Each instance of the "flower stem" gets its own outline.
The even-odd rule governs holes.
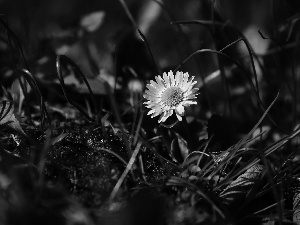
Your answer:
[[[189,148],[191,152],[196,149],[194,145],[194,144],[191,133],[189,127],[188,123],[185,116],[183,116],[182,119],[181,123],[183,127],[183,133],[185,134],[187,143]]]

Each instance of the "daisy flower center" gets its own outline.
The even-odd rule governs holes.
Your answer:
[[[164,104],[168,106],[173,107],[177,105],[181,102],[182,102],[183,98],[183,91],[178,87],[168,87],[162,94],[161,99]]]

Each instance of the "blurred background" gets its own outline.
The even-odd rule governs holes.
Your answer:
[[[223,51],[238,62],[252,75],[252,83],[258,82],[261,99],[268,105],[280,89],[282,101],[278,103],[279,110],[274,116],[281,119],[283,115],[289,117],[281,125],[291,128],[293,123],[298,117],[297,90],[299,86],[299,43],[299,21],[300,1],[262,0],[231,0],[225,1],[213,0],[127,0],[126,3],[137,26],[145,37],[154,58],[154,63],[145,42],[140,37],[119,0],[89,0],[85,1],[73,0],[55,0],[49,1],[39,0],[1,0],[0,4],[1,14],[6,15],[9,26],[21,43],[29,69],[40,82],[45,90],[46,100],[56,99],[50,96],[48,83],[58,83],[55,63],[56,55],[63,54],[72,59],[89,79],[105,80],[118,89],[127,89],[130,81],[137,78],[144,87],[145,82],[163,71],[173,70],[185,59],[196,50],[203,49],[219,50],[242,37],[247,38],[253,55],[257,76],[253,73],[249,52],[244,42],[240,41]],[[192,115],[208,118],[214,113],[229,115],[237,121],[243,121],[242,126],[246,129],[262,115],[257,113],[255,92],[241,71],[232,61],[211,53],[202,53],[193,57],[179,69],[196,77],[201,94],[199,98],[202,108],[192,108]],[[13,71],[13,64],[11,60],[4,26],[2,26],[0,36],[0,77],[2,85],[10,87],[17,76]],[[76,87],[81,92],[86,91],[75,78],[66,75],[65,82]],[[101,95],[106,95],[100,83],[92,82],[94,86],[92,90]],[[201,24],[188,24],[182,25],[171,23],[177,21],[192,21],[190,20],[207,21]],[[16,48],[13,49],[15,60],[20,67],[25,67]],[[249,125],[244,119],[249,117]],[[264,39],[262,35],[271,39]]]

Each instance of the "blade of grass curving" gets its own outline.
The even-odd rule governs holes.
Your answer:
[[[204,154],[207,154],[205,153],[210,142],[214,136],[214,134],[212,134],[212,135],[208,141],[207,142],[204,148],[203,153],[203,155],[202,153],[198,160],[196,165],[199,167],[199,166]]]
[[[222,85],[224,89],[225,92],[226,102],[229,106],[229,110],[231,116],[232,114],[232,110],[230,100],[230,93],[224,68],[221,66],[220,61],[220,57],[221,56],[217,55],[217,59],[219,67],[221,77]],[[216,47],[216,40],[215,29],[211,30],[208,25],[203,24],[201,24],[205,26],[209,32],[211,34],[214,46]],[[182,21],[177,21],[179,22],[172,22],[170,23],[178,26],[181,28],[180,24],[181,24]],[[201,72],[201,76],[203,84],[205,85],[205,79]],[[198,55],[195,55],[195,57],[198,57]],[[211,104],[210,101],[209,104]],[[215,22],[214,20],[213,22]],[[214,29],[214,26],[213,27]],[[176,72],[176,69],[175,70]]]
[[[115,45],[114,52],[114,65],[115,69],[114,74],[114,93],[116,93],[117,83],[117,72],[118,60],[117,56],[118,52],[117,45]]]
[[[201,168],[203,172],[202,177],[205,177],[206,175],[207,174],[212,171],[213,171],[213,170],[215,166],[216,164],[217,166],[217,162],[215,162],[213,158],[211,160],[205,164],[203,168]]]
[[[29,68],[26,61],[22,47],[19,40],[12,30],[10,28],[8,25],[8,21],[6,15],[2,14],[0,14],[0,21],[3,26],[4,26],[6,30],[7,40],[8,45],[11,59],[13,66],[14,73],[16,74],[20,84],[21,90],[23,91],[24,95],[24,99],[26,103],[28,103],[27,98],[28,100],[27,94],[27,90],[26,85],[24,85],[21,79],[18,68],[18,62],[15,60],[13,52],[13,47],[12,43],[14,43],[17,47],[18,49],[24,64],[28,71],[29,69]],[[28,118],[31,120],[31,114],[29,113],[27,113]],[[20,68],[24,67],[21,64]],[[28,104],[25,105],[28,107]]]
[[[75,64],[72,60],[67,57],[63,55],[58,55],[57,57],[56,64],[57,72],[60,83],[65,97],[69,103],[73,106],[88,120],[92,122],[95,122],[95,120],[88,115],[82,108],[71,99],[66,89],[63,77],[62,70],[62,61],[66,61],[70,64],[71,64],[74,69],[78,72],[83,80],[87,86],[95,108],[97,110],[96,104],[95,101],[94,96],[90,87],[85,77],[81,71]],[[98,112],[97,115],[99,114]]]
[[[179,121],[177,120],[171,124],[167,124],[163,123],[163,122],[158,125],[169,129],[170,129],[174,127]]]
[[[220,61],[220,57],[221,56],[217,55],[217,59],[219,67],[221,77],[221,81],[223,88],[225,92],[226,100],[227,105],[228,103],[229,109],[229,114],[231,118],[232,116],[232,105],[231,100],[229,87],[225,71],[223,66],[221,65]],[[213,43],[216,49],[217,46],[216,41],[216,29],[214,23],[215,23],[215,19],[214,8],[215,0],[214,0],[212,5],[211,12],[213,24],[211,34],[213,39]],[[226,116],[226,104],[224,108],[225,113],[224,113]]]
[[[248,71],[243,68],[241,64],[230,56],[222,52],[216,50],[208,49],[200,49],[202,50],[198,50],[193,53],[188,57],[181,62],[181,64],[173,71],[178,71],[179,67],[180,68],[189,60],[194,56],[197,54],[203,53],[207,53],[207,52],[221,55],[231,60],[243,73],[244,74],[245,74],[247,79],[248,79],[250,84],[254,91],[256,95],[256,97],[262,107],[264,108],[264,105],[260,98],[258,93],[252,81],[251,76],[248,72]]]
[[[170,24],[189,24],[187,25],[193,24],[197,24],[204,25],[210,27],[208,26],[213,25],[223,27],[228,26],[228,23],[218,22],[220,21],[216,21],[212,22],[214,21],[198,20],[190,20],[186,21],[174,21]]]
[[[278,220],[274,218],[273,220],[272,219],[270,215],[273,215],[269,213],[267,212],[269,211],[273,212],[273,208],[276,208],[277,203],[273,204],[272,204],[262,209],[250,214],[245,216],[241,218],[240,217],[240,221],[246,221],[251,218],[254,219],[254,218],[267,219],[267,221],[272,221],[275,220],[277,221]],[[287,222],[287,224],[292,224],[292,222]],[[284,200],[282,200],[282,205],[284,202]],[[267,213],[269,214],[263,214],[261,213]],[[269,223],[265,223],[263,224],[267,224]],[[286,216],[288,216],[287,214]],[[273,224],[272,222],[271,224]]]
[[[257,194],[257,196],[256,194],[257,198],[259,198],[263,196],[269,192],[271,192],[272,191],[270,186],[267,182],[267,184],[265,184]]]
[[[1,105],[0,116],[0,124],[2,124],[5,122],[1,122],[4,118],[5,120],[5,116],[6,118],[8,114],[11,113],[13,105],[13,103],[9,101],[1,101],[0,104],[1,102],[0,107]]]
[[[229,171],[225,177],[225,179],[232,176],[232,175],[241,161],[242,159],[242,157],[240,157],[235,163],[232,169]],[[218,180],[218,185],[220,181],[221,180]]]
[[[204,152],[196,150],[197,151],[194,151],[188,154],[186,158],[184,160],[181,166],[184,167],[185,167],[189,164],[190,164],[195,161],[196,163],[198,162],[200,157],[202,157],[202,155],[204,155],[208,157],[210,156],[210,155]],[[198,159],[194,159],[190,160],[188,159],[193,155],[194,155],[197,154],[201,155]]]
[[[141,129],[141,125],[144,117],[144,111],[142,111],[141,110],[140,115],[137,125],[135,133],[133,142],[134,146],[136,145],[138,138],[139,133]]]
[[[300,132],[300,130],[298,130],[293,133],[293,134],[286,137],[276,142],[270,146],[266,148],[263,152],[264,156],[268,156],[269,155],[275,151],[279,149],[285,145],[291,140],[297,136]],[[232,177],[236,177],[260,161],[261,161],[261,159],[257,157],[253,157],[245,164],[244,164],[242,168],[234,174],[233,173]],[[225,178],[216,188],[215,186],[215,190],[217,190],[222,186],[227,183],[229,182],[227,181],[232,179],[230,178]]]
[[[277,206],[277,203],[273,203],[275,204],[272,204],[264,208],[253,213],[253,215],[256,215],[266,211],[272,209],[272,208]],[[285,200],[282,200],[282,204],[283,202]]]
[[[278,149],[284,146],[288,142],[294,138],[298,135],[300,134],[300,130],[299,129],[294,132],[294,133],[287,137],[282,139],[279,143],[277,142],[273,145],[272,146],[265,149],[264,152],[264,153],[266,156],[269,155]]]
[[[221,56],[217,55],[217,60],[219,67],[221,77],[221,81],[223,88],[225,92],[226,102],[228,104],[229,108],[229,114],[231,118],[232,116],[232,106],[231,102],[230,93],[229,87],[225,71],[223,65],[222,67],[220,61],[220,57]],[[216,38],[218,38],[216,34],[215,17],[215,9],[214,11],[215,0],[213,0],[211,9],[211,13],[212,19],[211,18],[212,24],[212,30],[209,29],[212,37],[213,43],[213,44],[215,47],[216,50],[217,46],[217,42]],[[225,113],[226,115],[226,104],[224,108]],[[207,26],[206,27],[207,29]]]
[[[226,49],[232,46],[241,41],[243,41],[247,47],[249,54],[249,56],[251,60],[253,70],[255,73],[255,78],[257,89],[258,91],[258,82],[256,76],[257,78],[256,71],[254,66],[254,62],[252,56],[253,55],[257,62],[259,66],[265,75],[267,72],[267,70],[265,69],[260,61],[259,57],[254,51],[250,51],[248,50],[252,48],[251,47],[247,39],[240,38],[235,41],[229,44],[220,50],[220,52],[222,52]],[[278,126],[273,120],[272,123],[276,125],[278,128]],[[244,38],[244,35],[243,36]]]
[[[131,169],[135,161],[140,149],[142,145],[142,143],[140,142],[138,142],[135,149],[132,154],[128,163],[124,171],[120,177],[111,193],[111,194],[108,201],[110,203],[112,202],[121,186],[128,173]]]
[[[258,127],[267,115],[270,110],[275,103],[278,98],[279,94],[280,93],[278,93],[274,100],[266,110],[260,119],[252,129],[234,146],[234,148],[228,155],[217,167],[210,175],[210,176],[214,176],[219,170],[221,168],[228,162],[226,161],[230,161],[231,159],[235,154],[241,147],[250,137],[252,134]],[[233,174],[232,176],[228,178],[223,180],[222,183],[226,183],[234,178],[238,176],[245,171],[251,167],[248,166],[243,166],[240,170]],[[217,189],[221,186],[217,186],[216,189]],[[255,164],[255,163],[251,165],[251,166]]]
[[[198,24],[207,26],[211,26],[215,27],[216,26],[227,27],[233,30],[240,38],[244,43],[245,44],[249,54],[250,58],[255,81],[256,89],[258,97],[260,96],[259,89],[258,80],[256,71],[254,63],[253,52],[250,44],[246,37],[237,29],[229,23],[222,23],[214,21],[195,20],[190,20],[192,21],[177,21],[173,23],[180,24]]]
[[[157,64],[151,49],[149,43],[146,38],[144,34],[139,30],[141,29],[137,29],[138,32],[142,40],[145,44],[150,55],[155,68],[157,74],[161,74],[161,72]]]
[[[124,111],[121,115],[122,118],[124,115],[127,115],[125,114],[134,109],[135,105],[130,105],[132,106],[127,107],[126,111],[125,109]],[[143,99],[142,99],[138,101],[137,104],[142,105],[143,103]]]
[[[132,102],[132,104],[133,105],[135,109],[133,111],[134,116],[133,114],[133,119],[132,126],[130,136],[133,137],[134,135],[134,130],[137,122],[138,114],[138,105],[136,104],[134,104],[134,102]],[[132,98],[132,101],[135,101],[133,99],[133,96],[134,95],[131,95],[130,98]],[[134,142],[134,140],[132,144],[135,145]],[[132,92],[130,93],[132,94]]]
[[[86,106],[87,113],[91,118],[93,116],[92,112],[91,107],[87,99],[85,97],[84,101]]]
[[[148,140],[141,140],[142,144],[147,148],[152,151],[152,153],[156,156],[159,161],[168,163],[168,164],[173,166],[174,168],[179,169],[180,169],[180,166],[179,166],[171,161],[167,159],[158,153],[156,149],[148,142],[153,141],[154,141],[154,140],[162,138],[162,136],[157,136]]]
[[[138,110],[140,107],[139,113],[140,111],[140,115],[138,120],[136,129],[133,140],[133,146],[136,146],[138,139],[144,114],[144,112],[143,105],[138,104],[138,99],[136,99],[137,103],[136,105],[135,103],[137,109],[136,110],[136,114],[138,114]],[[139,162],[139,168],[140,170],[145,183],[149,185],[149,183],[145,174],[144,165],[143,160],[141,155],[140,154],[138,158]],[[133,129],[135,124],[134,122]],[[134,133],[134,128],[133,131],[132,129],[133,133]],[[133,137],[133,134],[132,135]]]
[[[260,54],[256,54],[260,57],[263,57],[270,56],[274,54],[278,53],[282,51],[283,50],[277,47],[272,47],[274,48],[271,48],[268,52]],[[299,45],[298,40],[297,42],[295,41],[296,42],[287,43],[281,46],[285,47],[283,48],[286,50],[294,48],[297,48]]]
[[[294,64],[290,57],[287,55],[285,50],[283,46],[284,45],[279,44],[274,38],[269,37],[265,37],[261,31],[259,29],[258,32],[262,38],[263,39],[268,39],[270,40],[277,46],[281,49],[284,55],[291,67],[292,76],[293,82],[293,91],[291,91],[291,94],[294,102],[293,107],[294,123],[296,123],[297,117],[297,81],[296,77],[295,68]]]
[[[271,205],[273,206],[277,206],[277,210],[279,215],[280,220],[283,221],[283,217],[284,211],[282,203],[286,200],[278,198],[277,189],[276,185],[280,185],[283,183],[280,181],[275,184],[273,180],[276,178],[272,178],[270,170],[270,164],[263,155],[264,159],[261,156],[263,163],[264,161],[263,171],[263,175],[262,173],[261,180],[265,175],[269,181],[267,185],[271,186],[267,188],[266,184],[261,190],[265,190],[259,193],[258,189],[261,183],[257,182],[256,182],[247,195],[245,200],[242,206],[240,207],[242,208],[248,204],[248,202],[253,201],[255,197],[256,199],[260,198],[260,197],[268,192],[273,191],[273,195],[275,196],[276,203]],[[265,209],[257,211],[257,213],[264,211],[270,208],[271,207],[266,207]],[[250,217],[249,215],[244,218],[246,218]]]
[[[113,151],[112,151],[109,149],[98,147],[94,147],[95,150],[103,151],[108,153],[111,154],[117,158],[125,165],[129,164],[127,162],[127,161],[118,154]]]
[[[220,50],[218,51],[222,52],[227,49],[234,45],[243,40],[244,39],[240,38],[236,40],[227,45]]]
[[[179,186],[184,187],[193,191],[200,196],[209,203],[210,203],[211,207],[223,218],[225,218],[225,216],[221,209],[217,206],[215,202],[199,188],[195,185],[179,177],[174,177],[174,176],[170,178],[166,184],[166,185],[171,186]]]
[[[150,55],[155,69],[157,74],[161,74],[156,62],[153,54],[150,47],[148,42],[144,34],[142,33],[134,19],[127,5],[124,0],[119,0],[126,14],[130,20],[134,27],[137,31],[140,36],[142,41],[146,44],[147,49]]]
[[[104,86],[108,95],[112,110],[119,126],[121,130],[122,134],[122,138],[124,142],[127,152],[129,158],[131,157],[132,153],[132,151],[129,144],[128,138],[126,137],[125,130],[123,123],[122,123],[120,115],[118,110],[117,107],[113,94],[111,92],[111,88],[109,84],[105,81],[104,84]]]
[[[98,115],[99,113],[94,94],[85,76],[80,69],[76,64],[75,62],[74,62],[68,57],[64,55],[60,55],[57,57],[57,61],[62,62],[60,61],[65,61],[72,66],[76,73],[81,77],[88,89],[90,97],[92,101],[95,110]]]
[[[181,67],[189,60],[194,56],[197,54],[203,53],[207,53],[207,52],[215,54],[219,54],[227,58],[233,62],[243,73],[249,81],[250,84],[253,90],[256,95],[255,95],[260,104],[262,112],[263,111],[265,111],[265,105],[261,100],[252,81],[251,76],[248,72],[248,71],[244,69],[240,63],[228,55],[222,52],[210,49],[200,49],[202,50],[198,50],[193,53],[181,62],[181,64],[173,71],[176,71]],[[286,131],[278,126],[274,121],[268,113],[268,117],[272,123],[273,124],[285,133],[287,134],[290,133]]]
[[[23,61],[24,65],[27,70],[29,70],[29,68],[26,59],[24,55],[24,52],[21,44],[18,38],[15,34],[10,28],[8,25],[8,21],[6,15],[2,14],[0,14],[0,20],[1,24],[5,27],[7,33],[9,49],[12,50],[11,37],[14,39],[14,43],[15,42],[20,54]]]
[[[257,74],[254,63],[254,56],[258,63],[259,61],[259,66],[262,67],[261,62],[260,64],[259,57],[255,53],[252,48],[248,40],[241,31],[240,31],[231,24],[229,23],[215,23],[215,21],[214,20],[212,24],[211,21],[202,21],[204,20],[195,21],[194,19],[193,23],[197,23],[208,26],[209,25],[214,27],[217,25],[221,27],[221,28],[226,27],[227,27],[233,30],[240,38],[236,41],[230,44],[221,50],[219,51],[221,52],[225,50],[227,48],[240,41],[243,41],[246,47],[249,54],[250,59],[254,77],[257,94],[257,102],[258,106],[262,103],[260,99],[260,92],[259,87]],[[269,115],[268,116],[269,118],[274,125],[279,128],[285,133],[288,133],[277,125]],[[189,21],[178,21],[180,22],[184,22],[185,23]],[[250,73],[249,76],[250,77],[251,77]],[[252,85],[253,87],[255,86],[253,85]]]
[[[292,17],[287,19],[286,21],[288,21],[291,25],[289,29],[288,35],[287,36],[286,41],[287,43],[290,39],[292,35],[294,29],[297,22],[300,21],[300,15],[298,12],[296,15],[292,16]]]
[[[145,183],[146,184],[150,186],[152,184],[147,181],[147,176],[146,178],[145,172],[143,160],[142,155],[139,155],[138,158],[139,162],[139,166],[141,173],[143,179]]]
[[[277,203],[277,210],[279,217],[279,224],[282,224],[283,218],[283,214],[284,208],[283,210],[283,205],[281,204],[282,200],[277,192],[277,188],[274,183],[272,176],[270,163],[267,160],[264,154],[261,154],[260,156],[265,168],[267,177],[269,181],[269,183],[272,189],[273,193],[274,196]],[[279,183],[282,184],[282,182]],[[282,188],[281,189],[282,191]]]
[[[51,125],[51,121],[47,108],[45,104],[44,99],[37,84],[35,79],[31,73],[27,70],[26,69],[22,69],[21,71],[24,77],[27,81],[31,87],[35,92],[36,97],[39,102],[40,102],[41,118],[41,124],[45,129],[45,123],[44,125],[45,117],[46,117],[48,121],[48,125],[50,130],[51,130],[51,134],[53,134],[52,132]]]
[[[219,195],[222,199],[226,201],[227,205],[233,202],[242,197],[244,199],[255,184],[261,180],[261,175],[263,170],[263,166],[256,164],[256,165],[250,168],[244,173],[239,176],[235,179],[228,185],[222,191]],[[246,204],[245,200],[241,203],[239,208],[234,214],[238,215],[239,214],[239,210],[242,210],[242,207]]]
[[[38,167],[39,177],[38,184],[41,185],[44,181],[44,175],[45,177],[44,171],[46,160],[47,153],[51,145],[51,134],[48,129],[45,133],[46,134],[44,146],[43,146],[40,158],[38,164],[37,169]]]
[[[171,20],[172,21],[175,21],[175,19],[170,12],[170,11],[161,1],[155,0],[151,0],[154,2],[158,4],[167,15],[169,18],[170,23],[172,24]],[[194,51],[190,41],[188,37],[185,33],[182,28],[179,24],[176,24],[176,26],[184,38],[184,39],[187,44],[189,52],[193,52]],[[201,64],[199,64],[200,60],[196,57],[195,62],[196,67],[197,67],[201,77],[201,78],[203,82],[205,78],[202,72]],[[206,89],[205,85],[205,81],[204,84],[204,90]],[[210,103],[210,100],[209,101]]]
[[[294,99],[294,94],[293,89],[285,76],[282,76],[283,80],[287,87],[293,99]],[[282,49],[281,49],[278,51],[270,50],[266,53],[260,55],[256,54],[255,55],[259,58],[259,57],[263,57],[270,56],[270,55],[282,52]],[[269,78],[270,77],[273,75],[268,71],[270,70],[266,70],[265,67],[263,67],[259,59],[258,58],[257,61],[259,64],[259,65],[264,73],[264,74],[268,74]],[[277,67],[280,71],[279,73],[284,74],[283,68],[276,64],[275,67]],[[278,75],[278,73],[275,73],[277,79],[280,79],[280,75]],[[287,47],[284,48],[287,49]]]

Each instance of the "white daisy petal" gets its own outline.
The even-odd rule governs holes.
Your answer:
[[[154,87],[149,84],[146,86],[149,90],[149,91],[153,93],[153,94],[157,93],[157,91]]]
[[[156,112],[153,108],[152,110],[151,110],[146,114],[148,115],[152,114]]]
[[[160,117],[158,122],[160,123],[165,121],[167,119],[166,115],[167,117],[167,111],[164,111],[164,112]]]
[[[159,97],[160,98],[161,97],[161,93],[160,93],[146,92],[145,94],[149,95],[147,96],[155,97]]]
[[[194,85],[198,82],[193,81],[194,77],[189,78],[189,74],[177,71],[175,77],[172,71],[167,72],[169,73],[163,73],[162,77],[159,75],[155,77],[155,81],[151,79],[150,83],[146,86],[147,88],[144,95],[143,95],[147,102],[144,102],[146,108],[150,109],[147,115],[151,115],[151,118],[161,115],[158,121],[159,123],[164,122],[173,114],[174,110],[178,120],[181,121],[185,111],[184,107],[198,103],[194,100],[197,94],[198,88],[194,88]]]
[[[184,108],[181,103],[175,110],[176,114],[183,115],[184,113]]]
[[[177,85],[175,86],[181,87],[182,85],[183,80],[183,76],[182,72],[177,71],[176,73],[176,77]]]
[[[169,88],[170,86],[168,77],[167,73],[163,73],[163,78],[166,88]]]
[[[146,91],[144,95],[146,97],[144,98],[155,97],[160,97],[160,95],[159,94],[155,94],[151,92],[147,91]]]
[[[186,83],[187,85],[188,79],[188,74],[186,73],[184,73],[182,77],[183,77],[182,83],[180,87],[182,88],[185,87]]]
[[[198,81],[193,81],[195,82],[191,83],[186,91],[187,92],[193,89],[193,87],[197,82]]]
[[[156,95],[145,94],[144,97],[145,98],[150,101],[152,100],[150,99],[160,99],[160,96],[158,95],[154,96]]]
[[[162,113],[164,112],[160,111],[156,111],[152,116],[152,118],[157,116],[161,114]]]
[[[149,108],[154,109],[152,108],[156,107],[157,103],[153,103],[149,104],[145,107]]]
[[[196,98],[196,95],[189,95],[189,96],[185,98],[185,100],[194,99]]]
[[[160,89],[160,88],[156,82],[151,80],[150,83],[156,90],[158,93]]]
[[[167,110],[169,111],[165,111],[160,119],[161,122],[165,122],[169,116],[170,117],[173,113],[173,110]]]
[[[157,83],[159,86],[161,91],[163,91],[165,88],[165,84],[164,84],[162,79],[161,76],[156,76],[155,78]]]
[[[153,91],[149,91],[146,93],[150,96],[156,97],[160,97],[160,93],[155,90]]]
[[[188,106],[194,104],[198,104],[196,103],[198,102],[189,100],[182,103],[184,104],[181,105],[185,106]]]
[[[170,110],[172,108],[169,106],[163,106],[163,110],[166,111]]]
[[[167,82],[169,85],[170,88],[172,85],[171,79],[170,74],[171,76],[172,71],[169,71],[167,75]]]
[[[184,92],[186,91],[190,88],[192,88],[193,84],[194,75],[182,88]]]
[[[175,86],[175,79],[172,71],[169,72],[170,84],[171,86]]]
[[[180,115],[176,114],[177,119],[180,121],[182,121],[182,117]]]
[[[151,97],[147,100],[149,100],[154,104],[156,104],[160,102],[160,98],[153,98]]]
[[[185,95],[186,96],[194,94],[197,95],[197,93],[196,92],[200,89],[198,88],[194,88],[189,91],[185,92],[184,96]]]

